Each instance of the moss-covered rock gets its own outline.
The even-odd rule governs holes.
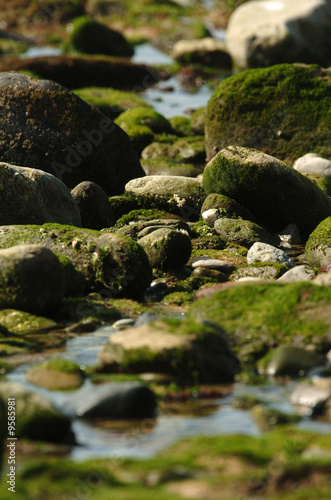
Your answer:
[[[190,234],[190,229],[188,225],[184,221],[167,217],[169,218],[163,218],[166,213],[160,213],[161,218],[156,219],[152,218],[148,218],[144,219],[143,217],[139,218],[136,223],[132,220],[131,222],[128,221],[129,217],[132,212],[129,212],[127,219],[125,215],[118,222],[122,224],[120,228],[116,229],[116,233],[128,236],[134,239],[139,239],[145,236],[151,232],[157,229],[162,228],[167,228],[173,230],[178,230]],[[121,222],[126,220],[126,224],[124,226]],[[153,216],[158,215],[154,210]]]
[[[212,209],[218,209],[220,217],[233,218],[241,218],[245,220],[256,222],[256,217],[248,210],[227,196],[222,194],[210,193],[205,199],[201,209],[201,214],[206,211]]]
[[[259,372],[262,373],[273,376],[289,376],[296,377],[302,375],[312,368],[325,364],[325,358],[309,350],[289,345],[280,345],[277,349],[273,350],[266,355],[266,357],[261,359],[258,365]]]
[[[232,65],[230,56],[226,47],[225,43],[220,40],[210,37],[206,37],[196,40],[180,40],[174,45],[173,52],[173,57],[178,61],[185,64],[199,64],[210,67],[225,68],[231,68]]]
[[[296,159],[312,150],[326,158],[331,157],[329,117],[330,101],[330,75],[327,70],[301,65],[283,64],[266,68],[247,70],[224,80],[216,89],[208,104],[206,123],[206,144],[207,156],[210,160],[218,151],[230,145],[256,148],[291,164]]]
[[[86,87],[74,90],[74,93],[93,107],[95,107],[105,115],[113,120],[126,110],[135,107],[145,107],[150,108],[151,106],[135,93],[127,91],[123,91],[106,87]]]
[[[211,321],[222,326],[229,336],[230,343],[242,362],[251,362],[264,356],[270,348],[286,342],[302,347],[313,343],[318,351],[326,352],[330,347],[331,291],[329,287],[315,286],[308,283],[295,283],[286,285],[274,284],[263,285],[247,284],[239,285],[227,290],[219,291],[208,297],[199,299],[193,303],[188,314],[189,318]]]
[[[231,277],[231,281],[237,281],[241,278],[246,277],[254,277],[271,280],[276,279],[283,275],[288,269],[285,265],[274,263],[269,263],[262,262],[253,264],[246,265],[235,270]]]
[[[133,54],[133,50],[122,34],[98,22],[87,16],[81,16],[74,19],[72,26],[73,27],[70,38],[70,43],[74,49],[84,53],[93,54],[100,54],[124,57],[131,57]]]
[[[180,377],[182,381],[198,382],[221,382],[232,381],[239,368],[236,358],[230,350],[222,329],[206,324],[169,319],[162,321],[154,322],[114,334],[99,356],[104,370],[110,370],[134,372],[154,372],[169,373]]]
[[[306,256],[308,261],[310,265],[314,267],[321,268],[331,260],[331,217],[328,217],[320,223],[310,235],[306,245]]]
[[[179,267],[186,264],[190,257],[191,253],[191,241],[189,236],[185,230],[178,230],[165,227],[161,227],[138,239],[139,243],[144,249],[153,268],[157,268],[164,271],[175,267]]]
[[[168,118],[171,125],[173,133],[174,133],[178,136],[188,136],[190,135],[191,127],[191,119],[187,117],[181,116],[176,116]],[[198,135],[202,135],[204,134],[200,134]]]
[[[78,282],[84,277],[85,292],[92,289],[103,289],[108,296],[117,295],[139,295],[148,287],[152,279],[152,271],[147,257],[142,247],[133,240],[124,236],[68,226],[64,226],[57,224],[46,224],[42,226],[32,225],[1,226],[0,245],[3,249],[18,244],[38,243],[69,259],[75,268],[75,274],[79,273]],[[70,278],[69,272],[66,278]]]
[[[179,139],[174,141],[164,142],[153,142],[144,149],[141,156],[143,160],[154,159],[162,159],[160,158],[174,160],[180,163],[184,163],[203,164],[205,161],[205,151],[204,138],[200,136],[196,136],[192,137],[188,137]]]
[[[172,159],[164,158],[151,158],[146,160],[142,159],[141,162],[142,167],[146,175],[170,175],[190,177],[196,177],[203,172],[203,165],[196,165],[189,163],[182,163],[178,161]]]
[[[132,149],[127,135],[109,119],[80,99],[69,90],[51,81],[41,81],[16,73],[4,73],[0,77],[1,100],[0,113],[1,122],[0,135],[0,156],[5,161],[50,172],[72,188],[82,181],[90,180],[100,184],[107,194],[122,194],[125,183],[133,177],[138,177],[144,174],[136,154]]]
[[[16,416],[15,425],[15,437],[19,438],[26,438],[35,441],[64,442],[72,442],[72,436],[70,420],[52,405],[50,401],[43,396],[27,390],[19,384],[8,382],[1,382],[0,387],[0,396],[6,401],[10,398],[15,398],[15,408]]]
[[[17,335],[22,335],[34,333],[44,333],[56,327],[57,323],[55,321],[48,318],[33,315],[29,313],[12,309],[5,309],[0,312],[0,325],[5,328],[11,333]]]
[[[84,373],[76,363],[60,359],[54,359],[35,365],[29,369],[26,375],[26,379],[29,383],[52,390],[67,390],[76,389],[82,385],[84,380]]]
[[[279,239],[277,235],[271,234],[258,225],[253,222],[239,219],[234,219],[223,217],[215,221],[214,228],[217,234],[228,244],[232,243],[249,248],[256,242],[261,242],[268,243],[272,245],[279,245]]]
[[[65,282],[64,273],[60,263],[56,256],[51,250],[40,245],[18,245],[0,249],[0,309],[17,309],[37,314],[56,307],[60,304],[65,292]]]
[[[296,223],[300,229],[300,233],[305,237],[326,217],[331,214],[331,199],[320,190],[317,185],[281,161],[257,150],[247,148],[231,146],[219,152],[207,165],[204,171],[203,183],[206,193],[219,193],[228,196],[251,211],[261,220],[280,229],[291,223]]]

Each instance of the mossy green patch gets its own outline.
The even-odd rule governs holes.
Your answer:
[[[228,290],[219,291],[210,297],[203,298],[193,304],[187,316],[197,319],[203,319],[214,322],[222,326],[228,334],[232,346],[242,363],[248,363],[260,358],[272,347],[285,342],[303,345],[314,344],[321,352],[329,348],[328,335],[330,331],[331,291],[328,287],[321,287],[306,283],[295,283],[284,285],[277,284],[263,285],[241,285]]]
[[[6,309],[1,311],[0,312],[0,324],[6,328],[10,332],[17,335],[24,334],[28,334],[42,332],[46,332],[51,329],[56,327],[56,323],[52,320],[47,318],[42,317],[33,315],[29,313],[12,309]]]
[[[330,143],[331,84],[329,74],[315,66],[282,64],[274,66],[243,71],[223,81],[216,89],[208,104],[206,123],[206,143],[207,155],[210,159],[216,152],[230,144],[256,148],[291,164],[297,158],[311,151],[315,152],[326,158],[331,155]]]

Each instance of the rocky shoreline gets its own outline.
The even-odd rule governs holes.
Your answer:
[[[101,500],[111,486],[117,498],[205,498],[290,498],[295,484],[303,487],[306,474],[309,494],[315,489],[314,475],[318,475],[327,495],[331,490],[327,472],[330,462],[330,439],[301,431],[296,424],[304,419],[331,421],[331,240],[330,141],[331,69],[316,64],[277,59],[256,69],[256,59],[244,64],[220,44],[173,45],[178,64],[191,66],[228,69],[230,57],[240,66],[252,66],[219,82],[207,106],[188,117],[165,118],[135,93],[168,75],[168,69],[130,63],[133,48],[123,36],[87,16],[73,16],[65,55],[48,58],[25,59],[3,56],[0,62],[0,190],[0,403],[4,408],[9,398],[16,398],[16,433],[24,460],[43,447],[66,452],[77,443],[72,424],[76,419],[94,423],[128,420],[155,423],[166,401],[180,397],[190,400],[221,394],[222,388],[240,381],[247,384],[291,381],[291,413],[279,411],[248,394],[232,404],[251,413],[266,433],[258,444],[253,438],[217,437],[213,442],[197,438],[182,443],[143,465],[122,461],[94,463],[102,482],[94,498]],[[106,325],[114,325],[114,331],[99,353],[97,365],[88,368],[62,358],[61,349],[68,339],[93,332]],[[60,495],[79,476],[85,481],[90,466],[47,461],[40,475],[45,484],[58,474]],[[23,469],[20,490],[23,498],[42,499],[35,484],[39,463]],[[23,359],[30,364],[25,379],[36,391],[5,378]],[[69,392],[62,406],[56,406],[37,389]],[[233,37],[241,9],[253,8],[254,0],[239,7],[227,35]],[[219,488],[228,470],[235,476],[222,493]],[[1,414],[1,443],[6,440],[4,410]],[[169,311],[184,313],[181,318],[170,316]]]

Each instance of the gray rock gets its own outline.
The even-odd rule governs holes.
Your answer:
[[[58,259],[51,250],[40,245],[22,245],[0,250],[0,305],[1,309],[9,308],[21,310],[37,314],[39,314],[50,308],[57,307],[64,296],[65,290],[65,279],[63,269]]]
[[[190,258],[192,246],[190,238],[186,232],[184,232],[163,227],[155,230],[154,231],[139,239],[139,243],[145,251],[148,257],[152,267],[158,268],[164,270],[185,265]]]
[[[314,285],[327,286],[331,287],[331,271],[327,272],[324,272],[317,275],[312,281]]]
[[[145,385],[139,382],[121,382],[119,383],[107,383],[82,389],[70,395],[63,406],[63,411],[72,418],[76,417],[90,419],[100,418],[120,420],[121,419],[135,419],[152,418],[156,416],[157,404],[155,394]]]
[[[190,279],[189,281],[190,285],[194,287],[194,283],[197,282],[197,286],[194,288],[196,288],[200,285],[199,280],[201,278],[211,278],[213,281],[218,282],[225,282],[229,280],[229,273],[227,273],[214,269],[203,267],[196,267],[191,274]]]
[[[319,175],[330,178],[331,176],[331,161],[321,157],[315,153],[307,153],[307,154],[299,158],[294,162],[293,167],[296,170],[303,173],[307,173],[312,174]]]
[[[236,267],[232,264],[230,262],[218,259],[214,259],[206,257],[199,257],[199,258],[193,261],[192,263],[192,267],[194,268],[201,267],[218,270],[230,274],[235,268]]]
[[[0,188],[2,193],[0,203],[0,224],[42,224],[48,222],[54,222],[78,226],[82,225],[79,210],[67,187],[58,179],[51,174],[32,168],[18,166],[0,162]]]
[[[156,314],[149,311],[142,313],[136,320],[134,326],[136,327],[156,321],[159,319],[159,316]]]
[[[134,239],[140,238],[161,227],[165,227],[169,229],[184,231],[190,234],[190,229],[187,223],[183,221],[175,219],[150,219],[152,220],[144,221],[132,222],[118,229],[111,228],[110,230],[122,235],[128,236]]]
[[[293,245],[298,245],[302,242],[299,229],[297,225],[293,223],[292,223],[288,225],[281,231],[280,231],[278,235],[281,241],[281,245],[284,247],[290,247]]]
[[[290,268],[294,267],[295,265],[288,255],[282,250],[266,243],[260,242],[255,242],[252,246],[248,251],[247,256],[247,263],[250,264],[258,262],[269,262],[280,263]]]
[[[234,243],[249,248],[256,242],[261,241],[275,245],[279,244],[279,239],[277,235],[273,235],[269,233],[260,226],[253,222],[239,219],[221,218],[215,221],[214,228],[217,234],[227,243]]]
[[[125,185],[130,179],[145,175],[137,156],[131,147],[129,138],[126,133],[96,109],[92,107],[66,88],[52,81],[35,79],[20,73],[2,72],[0,76],[0,89],[1,93],[0,108],[0,158],[6,162],[39,169],[53,174],[71,188],[83,181],[89,180],[100,184],[108,195],[121,194]]]
[[[209,37],[200,39],[192,40],[181,40],[175,43],[173,49],[173,57],[180,62],[185,63],[196,63],[212,67],[231,68],[231,57],[230,57],[226,46],[223,41]]]
[[[331,390],[327,388],[318,387],[313,383],[308,381],[304,381],[297,384],[290,397],[290,401],[297,411],[304,415],[309,416],[316,415],[320,414],[324,412],[326,403],[331,396]]]
[[[327,68],[331,63],[331,44],[329,34],[329,30],[331,15],[331,6],[329,1],[311,0],[307,2],[300,0],[279,0],[275,2],[271,0],[247,2],[237,8],[230,18],[227,30],[226,39],[227,46],[235,62],[240,68],[264,66],[270,66],[283,62],[297,62],[316,63]]]
[[[15,398],[16,424],[15,435],[18,439],[23,438],[35,441],[44,441],[60,443],[61,442],[73,442],[73,435],[71,429],[71,423],[68,417],[64,415],[57,409],[52,404],[48,399],[41,395],[26,389],[21,385],[13,382],[1,381],[0,388],[0,396],[7,402],[9,397]]]
[[[203,221],[210,227],[213,228],[215,223],[218,218],[220,218],[220,211],[217,209],[213,208],[202,212],[201,216]]]
[[[200,213],[201,206],[205,195],[201,182],[197,179],[179,176],[146,176],[131,180],[125,187],[125,193],[137,196],[145,196],[156,199],[167,200],[170,206],[178,207],[180,212],[182,212],[184,217],[190,213],[194,213],[198,217]]]
[[[315,273],[312,268],[306,265],[302,265],[294,267],[285,273],[279,278],[278,277],[278,281],[283,282],[293,282],[306,281],[310,281],[315,277]]]
[[[115,218],[107,196],[100,186],[93,182],[85,181],[76,186],[71,192],[72,197],[74,198],[81,214],[82,224],[83,227],[98,230],[112,226],[115,222]]]
[[[235,271],[231,277],[231,281],[241,281],[241,282],[247,278],[255,278],[265,280],[272,280],[276,279],[279,274],[279,269],[275,266],[270,265],[262,266],[257,267],[253,265],[249,266],[240,267]]]
[[[283,345],[274,350],[268,358],[268,364],[262,371],[267,374],[273,376],[297,376],[302,375],[312,368],[325,364],[325,359],[315,353],[303,348],[287,345]]]

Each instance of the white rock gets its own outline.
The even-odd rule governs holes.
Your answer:
[[[293,165],[293,168],[298,171],[304,173],[309,173],[326,177],[331,177],[331,161],[327,159],[321,157],[315,153],[309,153],[297,159]]]
[[[250,264],[257,262],[267,262],[280,263],[290,268],[295,266],[294,262],[288,256],[284,251],[271,245],[265,243],[259,242],[255,242],[252,246],[248,251],[247,256],[247,263]]]
[[[204,211],[202,214],[202,219],[208,226],[213,227],[216,220],[219,218],[220,214],[219,210],[217,209],[211,209]]]
[[[300,265],[293,268],[288,271],[281,276],[278,280],[278,281],[283,282],[293,282],[310,281],[314,278],[315,274],[313,270],[308,266],[304,265]]]
[[[236,9],[230,18],[226,34],[226,42],[232,57],[237,65],[241,68],[263,66],[267,66],[283,62],[306,62],[317,63],[324,67],[328,67],[331,63],[331,40],[330,36],[331,4],[330,0],[257,0],[244,3]]]

